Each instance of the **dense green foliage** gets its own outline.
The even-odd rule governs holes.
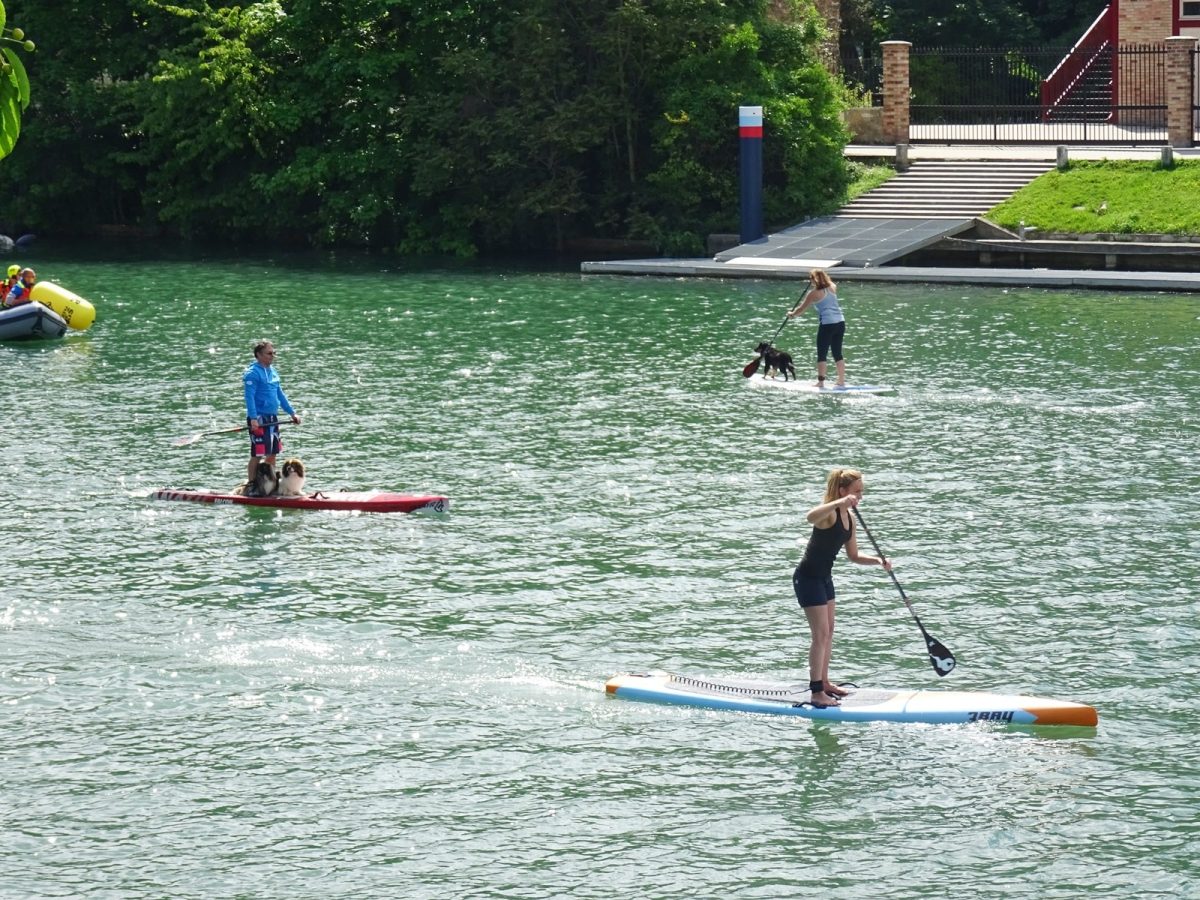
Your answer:
[[[847,170],[850,180],[847,190],[847,203],[890,180],[896,175],[896,169],[890,164],[874,164],[855,161],[847,161]]]
[[[767,221],[792,221],[837,205],[847,186],[837,85],[817,60],[822,26],[807,0],[453,0],[435,5],[418,0],[272,0],[232,3],[203,0],[26,0],[20,12],[31,28],[55,35],[54,54],[41,54],[35,74],[43,88],[29,110],[27,134],[0,173],[0,187],[20,198],[21,228],[83,233],[115,227],[201,238],[286,240],[438,254],[561,248],[577,237],[644,238],[669,252],[698,252],[707,232],[737,230],[737,106],[764,106]]]
[[[882,40],[906,40],[918,47],[975,47],[992,48],[1030,46],[1072,46],[1107,4],[1106,0],[842,0],[843,25],[841,39],[843,52],[871,48]]]
[[[26,39],[23,29],[8,27],[6,9],[0,1],[0,159],[12,152],[20,135],[22,116],[30,101],[30,85],[25,68],[17,50],[32,52],[35,48],[34,42]]]
[[[873,93],[876,104],[880,103],[881,56],[880,41],[903,40],[913,44],[910,74],[914,105],[955,105],[1020,104],[1037,100],[1040,81],[1059,63],[1066,48],[1073,46],[1104,8],[1107,0],[840,0],[842,17],[839,41],[843,77],[863,92]],[[969,53],[959,56],[931,51],[978,50],[1004,51],[986,57]]]
[[[1053,171],[1039,177],[1012,197],[989,212],[987,219],[1015,231],[1022,222],[1043,232],[1200,234],[1200,208],[1195,201],[1200,192],[1200,162],[1189,161],[1179,162],[1172,168],[1164,168],[1156,162],[1128,161],[1084,162],[1072,163],[1066,171]]]

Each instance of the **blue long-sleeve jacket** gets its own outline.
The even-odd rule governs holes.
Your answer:
[[[276,415],[281,407],[290,415],[296,415],[281,385],[278,374],[273,366],[262,366],[256,361],[247,367],[243,375],[244,394],[248,418],[260,419],[266,415]]]

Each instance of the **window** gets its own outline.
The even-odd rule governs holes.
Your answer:
[[[1181,18],[1200,18],[1200,0],[1184,0],[1181,4]]]

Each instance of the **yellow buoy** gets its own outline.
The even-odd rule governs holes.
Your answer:
[[[31,299],[51,309],[64,319],[68,326],[74,330],[83,331],[90,327],[95,319],[95,308],[91,303],[68,290],[51,282],[39,281],[33,287],[30,293]]]

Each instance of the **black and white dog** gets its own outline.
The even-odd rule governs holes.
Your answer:
[[[259,460],[255,477],[252,481],[242,483],[232,493],[252,497],[265,497],[270,496],[276,492],[279,482],[279,477],[272,465],[264,460]]]
[[[793,379],[797,377],[792,358],[788,353],[775,349],[768,341],[759,344],[755,351],[761,359],[764,365],[764,377],[771,377],[782,372],[786,382],[789,371]]]

